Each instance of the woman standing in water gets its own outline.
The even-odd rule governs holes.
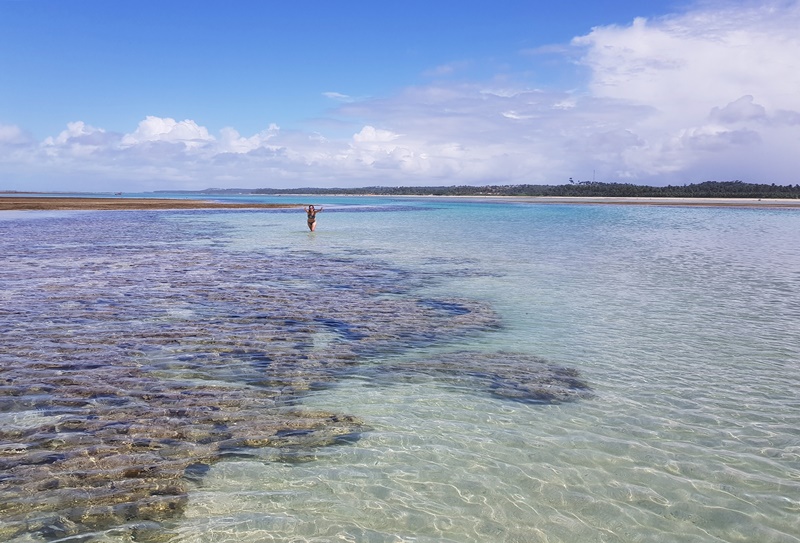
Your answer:
[[[309,205],[308,207],[304,208],[307,213],[308,218],[307,223],[310,231],[315,231],[316,223],[316,213],[323,211],[323,207],[318,208],[320,209],[315,209],[313,205]]]

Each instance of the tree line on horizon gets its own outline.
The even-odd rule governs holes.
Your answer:
[[[710,181],[679,186],[670,185],[661,187],[620,183],[597,182],[591,181],[575,182],[570,179],[570,183],[561,185],[541,185],[521,184],[517,185],[453,186],[377,186],[354,188],[304,188],[282,189],[261,188],[249,191],[253,194],[275,195],[282,194],[351,195],[424,196],[428,195],[441,196],[531,196],[588,197],[637,197],[734,198],[763,198],[800,199],[800,184],[793,185],[757,184],[740,181]]]

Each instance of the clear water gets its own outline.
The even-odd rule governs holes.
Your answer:
[[[257,270],[273,265],[292,280],[290,304],[313,311],[315,304],[335,313],[338,299],[348,319],[361,318],[366,330],[371,324],[369,309],[385,297],[471,301],[495,315],[499,326],[459,334],[441,330],[435,341],[418,341],[365,352],[353,347],[364,339],[316,330],[306,342],[317,355],[344,349],[370,367],[427,359],[449,352],[518,353],[576,369],[594,395],[563,403],[523,402],[492,394],[466,380],[453,381],[417,373],[410,379],[360,370],[304,393],[297,402],[304,409],[350,414],[365,423],[357,439],[297,450],[290,457],[276,447],[224,458],[190,481],[185,509],[157,526],[159,536],[170,542],[345,541],[396,542],[752,541],[800,542],[800,212],[787,210],[618,206],[545,205],[434,199],[314,198],[325,207],[314,234],[306,231],[303,211],[103,212],[14,216],[0,224],[7,247],[2,300],[16,308],[21,291],[42,286],[37,266],[60,266],[83,281],[82,296],[107,295],[108,282],[94,282],[84,266],[46,260],[44,247],[92,261],[96,266],[137,267],[142,283],[167,282],[181,269],[193,276],[189,284],[173,284],[176,296],[242,288],[242,274],[253,274],[246,288],[261,288],[281,282],[282,276],[261,276]],[[139,330],[166,319],[202,329],[206,313],[226,306],[215,318],[224,321],[231,307],[248,300],[210,297],[161,307],[157,315],[136,304],[116,310],[139,312]],[[208,370],[175,362],[185,351],[137,354],[159,377],[233,382],[243,369]],[[0,414],[4,425],[33,426],[60,414],[16,406]],[[26,335],[28,354],[56,348],[48,331],[71,323],[38,323],[35,336]],[[96,541],[136,541],[137,526],[111,526],[88,534]],[[9,323],[27,320],[19,313],[5,316],[3,331],[11,344],[22,341]],[[146,243],[160,265],[148,265],[138,250]],[[236,281],[219,285],[225,266],[235,267]],[[16,535],[14,541],[37,541],[43,531]],[[341,298],[316,285],[336,281]],[[234,333],[233,321],[219,324],[214,333]],[[378,280],[382,290],[359,306]],[[415,319],[400,305],[397,319]],[[203,262],[206,271],[191,268],[191,262]]]

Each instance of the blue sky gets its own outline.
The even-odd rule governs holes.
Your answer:
[[[797,183],[800,160],[800,1],[604,1],[546,2],[524,1],[288,2],[244,1],[0,0],[0,190],[128,191],[222,187],[270,187],[564,183],[570,178],[656,184],[738,179],[754,182]]]

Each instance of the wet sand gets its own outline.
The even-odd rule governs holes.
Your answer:
[[[110,198],[39,196],[0,196],[0,211],[53,210],[163,210],[186,209],[271,208],[286,208],[301,207],[301,204],[231,203],[199,200],[140,198]]]

